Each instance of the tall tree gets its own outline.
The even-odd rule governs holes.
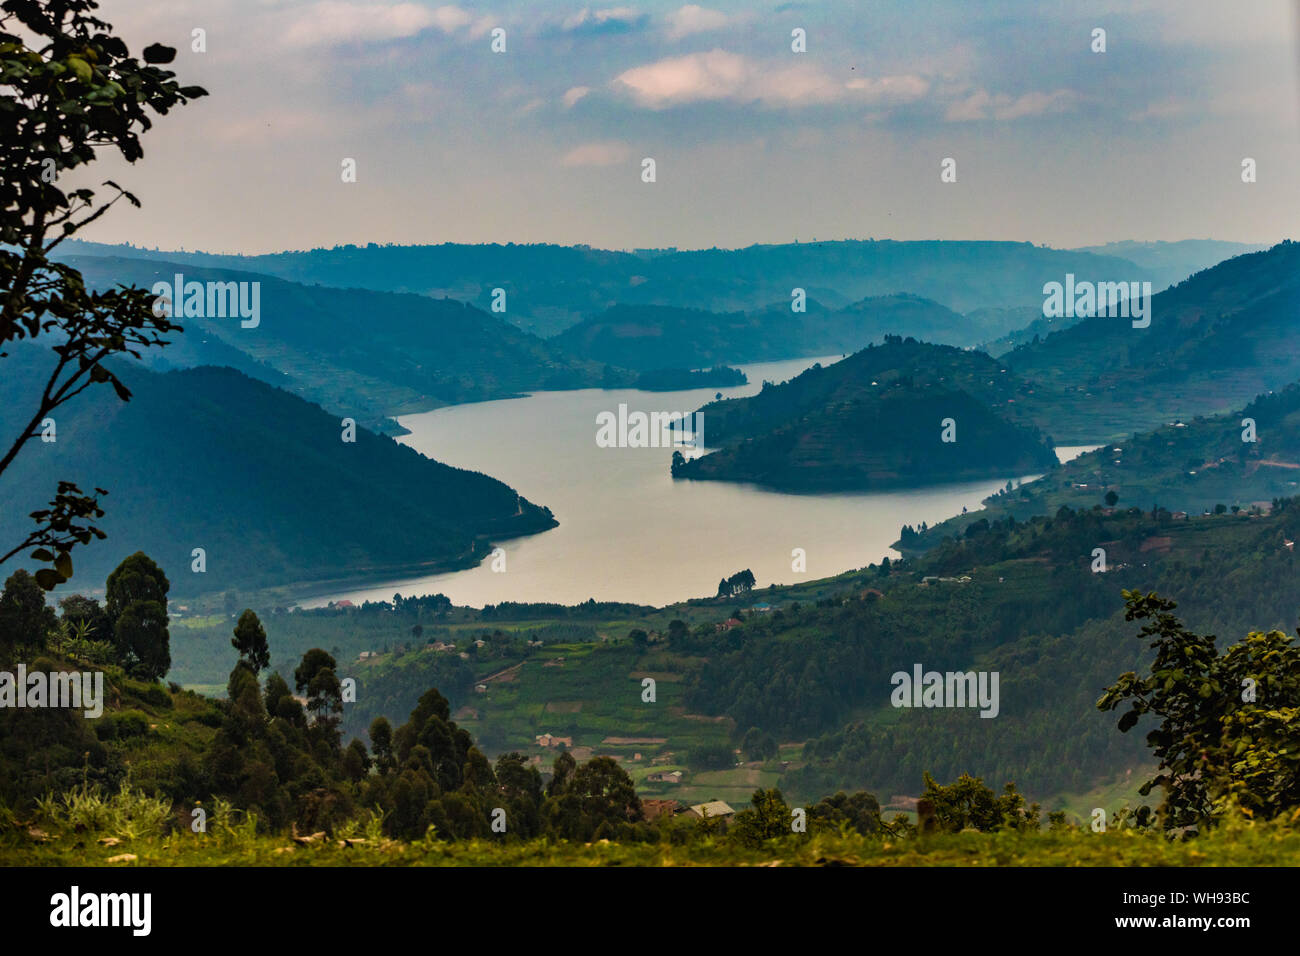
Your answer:
[[[19,568],[6,581],[0,599],[0,648],[11,648],[15,646],[44,646],[46,633],[57,624],[53,610],[47,606],[44,593],[31,574]]]
[[[133,601],[118,618],[114,630],[114,642],[124,664],[130,672],[147,680],[157,680],[164,676],[170,668],[168,617],[164,605],[154,601]]]
[[[170,667],[167,595],[170,585],[162,569],[142,551],[127,557],[109,576],[106,585],[106,615],[119,658],[127,668],[150,680],[160,679]]]
[[[329,669],[332,673],[337,667],[337,663],[334,657],[324,650],[319,648],[312,648],[305,653],[294,673],[295,687],[300,694],[307,693],[312,680],[321,669]]]
[[[108,577],[106,583],[105,609],[109,627],[115,627],[117,620],[131,603],[138,601],[150,601],[166,605],[170,584],[165,574],[157,564],[143,552],[138,551],[124,559]]]
[[[257,674],[269,666],[270,658],[268,643],[264,628],[255,612],[250,609],[245,609],[240,616],[234,629],[234,636],[231,642],[240,655],[239,664]]]
[[[97,201],[95,190],[83,187],[66,191],[58,186],[62,175],[93,162],[104,147],[132,164],[143,155],[139,137],[152,126],[151,112],[161,115],[207,93],[198,86],[179,86],[172,72],[157,67],[174,59],[176,50],[154,43],[136,60],[108,23],[94,16],[96,0],[6,0],[0,7],[0,170],[0,349],[26,338],[47,345],[50,369],[42,390],[17,434],[0,441],[0,477],[27,443],[42,434],[45,422],[53,412],[94,384],[109,383],[122,401],[132,394],[106,362],[115,355],[139,356],[142,349],[167,344],[162,336],[180,328],[156,312],[150,290],[123,287],[97,292],[88,291],[79,271],[50,257],[59,244],[98,219],[122,198],[139,207],[139,199],[110,180],[111,198]],[[51,589],[72,576],[71,549],[105,534],[93,524],[103,513],[99,503],[103,488],[86,495],[75,483],[60,481],[48,507],[31,513],[36,526],[20,543],[0,552],[0,564],[25,550],[33,560],[49,563],[34,576],[42,589]]]
[[[380,774],[386,774],[396,766],[393,754],[393,729],[387,718],[381,715],[373,720],[368,731],[375,760],[375,766]]]

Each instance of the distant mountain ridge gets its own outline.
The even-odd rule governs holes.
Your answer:
[[[1152,272],[1154,276],[1153,282],[1157,291],[1173,285],[1194,274],[1227,259],[1251,252],[1262,251],[1268,248],[1268,244],[1254,244],[1205,239],[1189,239],[1174,241],[1118,241],[1099,245],[1078,247],[1075,251],[1122,258]]]
[[[907,292],[866,298],[835,310],[814,299],[806,299],[800,312],[786,302],[747,312],[718,313],[670,306],[620,304],[577,324],[549,340],[567,353],[586,360],[637,369],[674,362],[700,366],[722,362],[763,362],[795,357],[853,353],[892,334],[912,337],[966,348],[1007,333],[1034,319],[1023,310],[986,309],[964,316],[934,301]]]
[[[186,281],[259,283],[261,318],[255,328],[243,328],[238,318],[178,317],[186,332],[172,336],[169,347],[148,357],[159,368],[208,364],[228,365],[271,384],[287,388],[320,405],[373,426],[388,415],[454,403],[512,397],[533,389],[595,387],[605,380],[606,370],[596,363],[571,358],[544,341],[491,314],[455,300],[368,290],[304,285],[263,274],[166,261],[113,257],[77,256],[68,259],[94,288],[124,283],[151,289],[157,281],[172,284],[178,272]]]
[[[795,287],[834,310],[865,298],[907,293],[932,300],[955,312],[1041,304],[1041,285],[1068,272],[1155,281],[1159,277],[1128,260],[1089,252],[1051,249],[1023,242],[846,240],[749,246],[741,249],[615,251],[545,244],[386,246],[375,244],[247,256],[153,250],[88,243],[70,243],[64,255],[106,255],[262,273],[301,283],[451,297],[490,310],[494,288],[506,292],[506,321],[547,337],[618,304],[671,306],[723,313],[760,310],[776,302],[788,303]]]

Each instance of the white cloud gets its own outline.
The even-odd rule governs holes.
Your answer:
[[[930,91],[930,82],[923,77],[913,74],[906,74],[874,78],[864,77],[852,79],[845,83],[846,89],[859,93],[871,101],[894,101],[907,102],[923,98]]]
[[[757,102],[767,106],[784,107],[844,101],[886,105],[918,99],[928,91],[930,83],[920,76],[907,75],[839,80],[814,65],[768,66],[720,49],[670,58],[625,71],[614,80],[614,87],[629,93],[638,104],[656,110],[693,102],[712,101]]]
[[[591,88],[586,86],[575,86],[566,91],[563,96],[563,101],[566,108],[571,108],[583,98],[591,92]]]
[[[451,33],[470,24],[473,18],[470,13],[457,6],[448,5],[436,8],[432,11],[433,23],[445,33]]]
[[[490,30],[501,25],[499,20],[489,16],[482,17],[472,25],[469,31],[470,38],[477,38],[483,36]]]
[[[450,35],[472,24],[474,18],[465,10],[452,4],[431,8],[415,2],[392,2],[388,0],[320,0],[283,12],[281,31],[286,45],[295,48],[326,46],[349,41],[380,41],[412,37],[432,27]],[[480,24],[471,29],[471,36],[487,28]]]
[[[319,46],[354,40],[388,40],[412,36],[434,25],[448,32],[448,24],[456,21],[457,7],[440,7],[436,11],[412,2],[388,3],[368,3],[351,0],[322,0],[294,10],[283,32],[285,45],[298,48]]]
[[[1008,121],[1024,117],[1054,114],[1069,111],[1076,103],[1079,97],[1072,90],[1060,89],[1050,92],[1032,92],[1016,97],[1005,94],[991,94],[985,90],[981,89],[949,105],[945,116],[946,120],[959,122],[992,119],[1002,121]]]
[[[727,15],[719,11],[709,10],[693,3],[680,8],[668,15],[668,35],[670,39],[679,39],[692,34],[720,29],[728,24],[729,20]]]
[[[731,98],[741,90],[752,69],[744,57],[717,49],[705,53],[700,53],[662,60],[625,71],[614,82],[628,89],[637,101],[652,108],[661,108],[678,103]]]
[[[562,22],[563,29],[570,32],[579,30],[598,31],[604,29],[629,28],[638,24],[644,17],[631,7],[616,7],[592,11],[588,8],[584,8],[575,14],[570,15]]]
[[[625,143],[614,141],[612,142],[593,142],[580,145],[569,152],[561,159],[561,165],[569,167],[600,167],[616,165],[628,161],[631,156],[631,148]]]

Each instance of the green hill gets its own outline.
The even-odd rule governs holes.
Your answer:
[[[908,551],[929,548],[946,536],[961,535],[972,522],[1013,516],[1020,520],[1056,512],[1062,506],[1083,510],[1108,504],[1106,496],[1113,493],[1122,508],[1160,506],[1171,512],[1208,513],[1218,508],[1247,510],[1253,505],[1295,495],[1300,489],[1300,385],[1292,385],[1279,392],[1261,396],[1236,413],[1171,423],[1153,431],[1140,433],[1082,455],[1042,478],[1009,492],[1003,491],[985,500],[982,511],[954,517],[896,545]],[[1243,441],[1245,419],[1253,420],[1255,441]]]
[[[891,337],[883,346],[872,346],[829,367],[816,366],[786,383],[766,386],[757,396],[713,402],[702,409],[706,443],[721,449],[677,465],[675,478],[739,480],[792,491],[877,489],[963,481],[1051,470],[1057,463],[1050,444],[1028,421],[1022,384],[986,354]],[[954,441],[945,441],[944,421],[952,419]]]
[[[1185,420],[1239,408],[1260,394],[1300,380],[1300,328],[1294,319],[1300,307],[1300,244],[1287,241],[1263,252],[1239,256],[1196,274],[1152,298],[1150,327],[1134,329],[1127,319],[1095,316],[1006,354],[1002,359],[1023,379],[1060,394],[1056,406],[1042,408],[1057,439],[1066,443],[1100,441],[1156,427],[1175,418]]]
[[[134,366],[119,372],[135,393],[129,403],[88,392],[57,414],[57,441],[31,443],[0,481],[0,536],[21,541],[30,525],[26,515],[44,503],[60,479],[109,490],[101,526],[109,536],[76,550],[74,587],[98,586],[124,556],[143,549],[164,567],[178,595],[263,585],[268,581],[311,581],[470,567],[491,550],[488,541],[536,532],[555,526],[550,514],[491,477],[445,466],[389,439],[357,427],[355,444],[343,442],[340,419],[297,397],[227,368],[202,367],[159,374]],[[31,348],[13,350],[0,385],[0,422],[11,434],[44,366]],[[207,573],[191,573],[191,550],[205,548]]]

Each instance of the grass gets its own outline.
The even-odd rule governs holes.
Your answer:
[[[672,839],[668,828],[659,843],[573,843],[549,840],[444,842],[433,839],[406,843],[383,839],[377,816],[360,819],[346,831],[301,846],[284,836],[256,834],[254,822],[217,807],[209,821],[208,833],[150,831],[142,823],[155,817],[142,795],[129,793],[105,800],[109,808],[86,813],[80,803],[52,810],[52,819],[18,822],[0,815],[0,865],[71,866],[749,866],[1000,866],[1137,867],[1300,866],[1300,831],[1293,825],[1235,820],[1200,838],[1180,842],[1149,831],[1116,830],[1098,834],[1078,827],[1032,832],[964,833],[919,837],[866,836],[828,832],[789,836],[748,848],[724,837],[693,837],[684,843]],[[70,824],[75,814],[80,823],[95,823],[79,833]],[[30,836],[29,827],[36,827],[44,836]]]
[[[1154,773],[1150,768],[1133,768],[1130,774],[1119,776],[1112,780],[1099,782],[1094,786],[1082,792],[1063,792],[1052,796],[1043,801],[1044,806],[1065,811],[1071,823],[1088,823],[1094,808],[1103,808],[1110,818],[1122,807],[1134,807],[1158,802],[1156,797],[1143,797],[1138,792],[1139,786]]]

